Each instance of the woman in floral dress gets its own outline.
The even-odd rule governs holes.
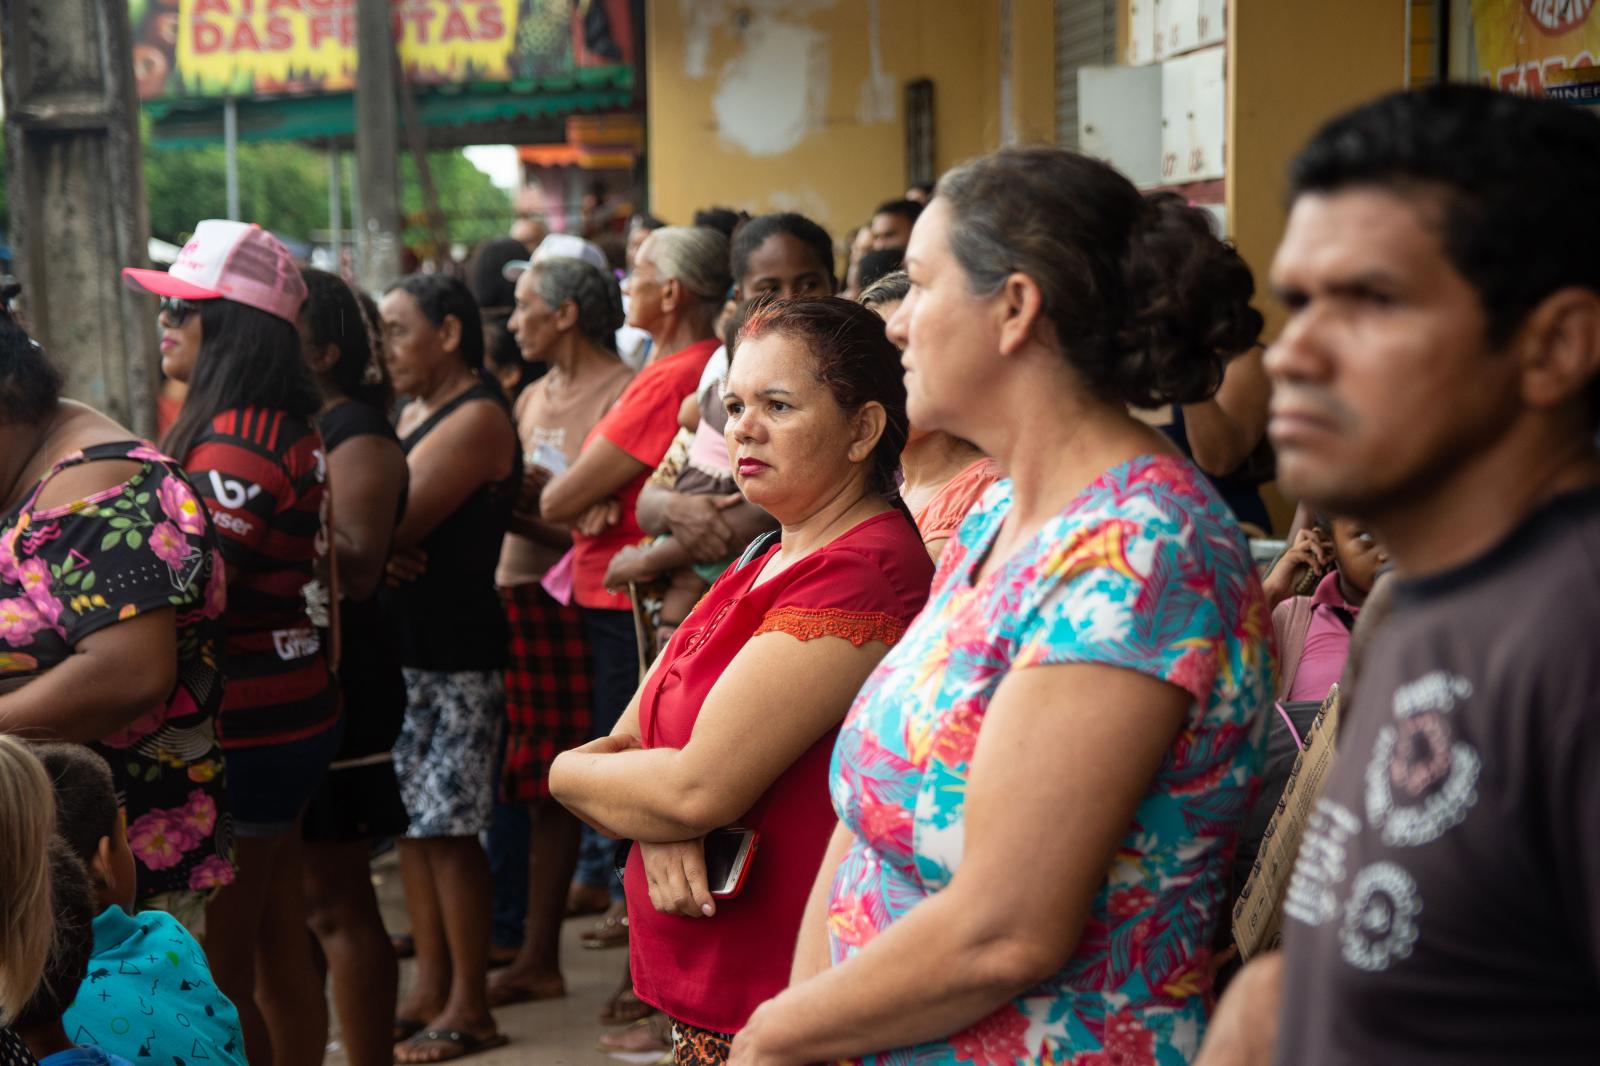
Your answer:
[[[911,421],[967,439],[996,459],[1006,477],[984,496],[944,551],[927,608],[867,682],[839,735],[830,782],[839,822],[811,897],[789,989],[758,1008],[735,1042],[731,1061],[742,1065],[849,1059],[882,1064],[1189,1063],[1208,1017],[1209,947],[1224,910],[1229,861],[1260,756],[1260,727],[1271,690],[1270,620],[1243,535],[1202,474],[1127,408],[1200,401],[1216,389],[1227,358],[1254,345],[1260,326],[1247,267],[1212,235],[1204,214],[1175,197],[1145,198],[1109,166],[1073,153],[1046,148],[1003,151],[951,171],[916,225],[906,259],[913,288],[888,329],[903,348]]]
[[[0,317],[0,731],[87,743],[108,760],[126,808],[140,907],[158,906],[193,924],[212,890],[233,880],[232,834],[224,791],[223,761],[214,726],[223,688],[218,662],[224,569],[206,511],[179,465],[98,412],[59,397],[60,377],[17,325]]]

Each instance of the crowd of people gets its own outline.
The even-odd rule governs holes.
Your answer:
[[[1584,642],[1600,610],[1600,214],[1600,119],[1580,109],[1463,85],[1389,95],[1331,120],[1291,165],[1286,229],[1267,279],[1287,318],[1267,348],[1255,277],[1203,210],[1066,149],[1007,147],[886,202],[841,244],[807,217],[708,209],[685,226],[637,216],[618,272],[597,245],[569,233],[485,243],[467,275],[409,274],[375,295],[297,263],[273,236],[249,223],[203,220],[170,271],[124,269],[127,284],[158,297],[163,374],[187,389],[157,443],[60,394],[62,375],[12,315],[0,322],[0,1065],[117,1066],[146,1059],[301,1066],[323,1059],[332,1009],[353,1066],[447,1061],[506,1044],[495,1009],[564,995],[562,923],[588,915],[587,946],[627,945],[601,1046],[687,1066],[805,1064],[1587,1062],[1600,1035],[1600,726]],[[1236,941],[1235,902],[1254,890],[1273,833],[1304,833],[1292,878],[1282,878],[1282,944]],[[1280,819],[1284,790],[1333,711],[1335,756],[1303,827]],[[386,930],[369,875],[374,853],[395,842],[409,927]],[[1272,478],[1300,506],[1279,557],[1256,561],[1273,522],[1258,488]],[[396,956],[416,960],[401,996]]]

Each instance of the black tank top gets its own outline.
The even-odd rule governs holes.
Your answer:
[[[506,666],[509,634],[495,580],[499,552],[522,479],[520,445],[512,444],[512,470],[505,478],[481,485],[422,541],[421,547],[427,554],[426,572],[419,580],[386,590],[385,608],[396,631],[397,654],[403,666],[436,671],[499,670]],[[510,413],[499,389],[478,383],[447,403],[400,441],[408,454],[449,415],[466,403],[482,400],[492,401],[510,422]]]
[[[1237,521],[1252,523],[1268,533],[1272,530],[1271,517],[1259,492],[1258,484],[1244,474],[1244,465],[1239,469],[1220,477],[1204,473],[1223,500],[1234,513]],[[1159,428],[1180,450],[1192,462],[1193,454],[1186,435],[1186,426],[1181,406],[1172,404],[1173,422]]]
[[[345,719],[345,733],[335,761],[361,758],[389,751],[400,731],[406,700],[400,668],[389,651],[380,592],[364,600],[342,599],[340,610],[341,654],[338,676]],[[377,436],[398,443],[398,439],[383,413],[363,401],[349,400],[323,413],[317,420],[326,453],[331,454],[346,441],[362,436]],[[408,487],[403,485],[395,522],[403,515]],[[338,481],[334,481],[335,521],[339,519]]]

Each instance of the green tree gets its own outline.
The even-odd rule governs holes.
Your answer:
[[[240,207],[243,217],[278,233],[304,238],[314,231],[328,228],[326,165],[319,154],[294,143],[241,144],[239,155]],[[200,219],[226,216],[226,161],[221,145],[198,148],[166,149],[146,143],[144,154],[145,187],[153,235],[180,244]]]
[[[244,217],[274,231],[304,239],[328,226],[327,166],[325,153],[291,141],[241,144],[239,153],[240,209]],[[200,219],[226,215],[225,151],[221,145],[170,150],[151,143],[146,129],[144,144],[144,176],[152,235],[180,244]],[[457,150],[429,152],[430,169],[451,240],[468,244],[506,232],[512,216],[511,199]],[[404,238],[409,245],[428,245],[432,238],[425,224],[422,193],[413,157],[406,152],[400,165],[401,203],[406,222]],[[10,232],[3,161],[0,157],[0,233]],[[346,163],[344,197],[345,226],[350,226],[352,165]]]
[[[264,142],[239,146],[240,209],[243,216],[277,232],[303,238],[328,227],[327,161],[324,152],[291,142]],[[167,149],[146,144],[145,179],[153,235],[177,242],[201,219],[225,215],[225,155],[221,145],[195,149]],[[468,243],[507,231],[512,212],[510,197],[456,150],[429,152],[430,169],[451,240]],[[404,239],[409,244],[426,244],[432,239],[424,223],[422,194],[412,157],[403,154],[400,169],[401,208],[406,220]],[[344,224],[350,226],[352,165],[345,165]]]
[[[510,195],[498,187],[458,150],[429,152],[428,159],[430,171],[451,240],[471,244],[487,237],[504,235],[508,231],[513,215]],[[413,156],[407,152],[402,155],[400,168],[401,206],[407,221],[405,237],[408,244],[427,243],[431,238],[426,229],[422,191]]]

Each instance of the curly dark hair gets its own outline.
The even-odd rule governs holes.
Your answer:
[[[1250,304],[1255,289],[1252,273],[1234,249],[1214,235],[1209,216],[1171,192],[1143,196],[1127,178],[1103,162],[1071,151],[1044,147],[1005,149],[958,166],[940,179],[936,195],[951,208],[949,245],[974,294],[993,295],[1015,272],[1029,276],[1041,290],[1044,316],[1052,323],[1061,352],[1091,391],[1107,402],[1145,407],[1201,401],[1216,393],[1229,360],[1257,345],[1264,319]]]
[[[0,314],[0,424],[29,425],[40,423],[56,409],[63,383],[62,375],[39,346],[16,321],[8,315]]]
[[[900,351],[887,337],[883,320],[868,308],[839,297],[778,300],[754,307],[739,332],[733,354],[748,340],[775,334],[800,340],[812,354],[815,373],[842,409],[853,414],[870,402],[878,402],[886,412],[885,426],[872,455],[868,489],[891,499],[898,499],[899,459],[910,433]]]
[[[87,865],[94,859],[101,840],[114,834],[119,809],[111,770],[105,759],[93,750],[82,745],[63,742],[34,744],[31,749],[51,780],[56,802],[57,834],[79,860]]]
[[[747,212],[722,206],[712,206],[696,211],[692,218],[692,225],[698,227],[707,227],[719,231],[726,238],[731,241],[740,225],[750,218]]]
[[[909,223],[914,224],[924,209],[923,205],[915,201],[901,198],[888,201],[878,205],[873,212],[873,216],[884,214],[896,215],[905,218]]]

